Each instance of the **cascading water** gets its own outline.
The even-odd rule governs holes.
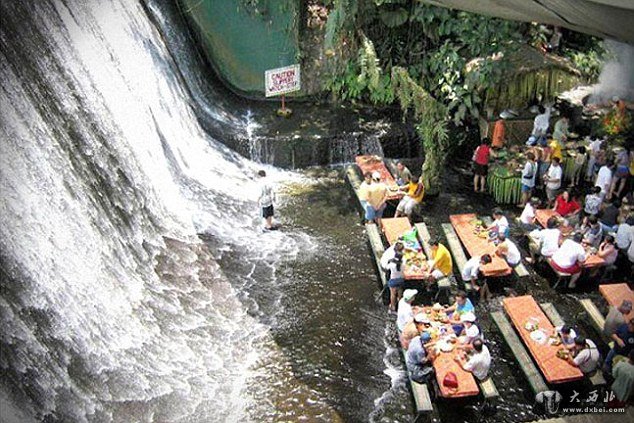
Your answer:
[[[0,298],[2,391],[28,415],[46,421],[249,421],[271,413],[290,392],[312,400],[302,415],[333,416],[319,398],[293,379],[288,363],[267,334],[266,328],[253,317],[255,306],[237,284],[229,284],[214,259],[214,252],[196,236],[203,231],[219,249],[244,248],[245,262],[292,260],[300,249],[308,253],[314,248],[308,234],[260,234],[253,165],[208,136],[191,108],[187,90],[162,39],[140,3],[125,1],[34,1],[2,2],[0,34],[2,80],[0,127],[1,294]],[[241,128],[241,121],[221,109],[212,110],[220,124]],[[298,177],[270,169],[271,177],[278,181]]]

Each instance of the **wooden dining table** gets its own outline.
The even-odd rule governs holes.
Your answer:
[[[546,228],[548,219],[553,216],[557,217],[561,221],[564,219],[558,213],[551,209],[539,209],[535,211],[535,219],[539,222],[542,227]],[[605,264],[605,260],[600,257],[596,254],[591,254],[587,248],[586,260],[583,264],[582,268],[592,268],[606,265]],[[570,225],[559,227],[562,237],[567,238],[574,232],[574,228]]]
[[[513,325],[519,334],[534,360],[538,365],[547,382],[555,384],[579,380],[584,377],[583,373],[576,367],[556,355],[558,350],[564,348],[561,346],[551,345],[547,338],[554,334],[556,329],[531,295],[522,296],[506,298],[503,301],[503,306]],[[532,332],[525,327],[528,322],[537,324],[539,330],[543,331],[546,337],[546,342],[540,343],[531,336]]]
[[[492,258],[492,262],[483,266],[482,271],[485,276],[492,276],[492,277],[508,275],[513,271],[504,259],[494,254],[497,248],[495,244],[487,238],[482,238],[474,233],[475,227],[474,222],[478,217],[474,214],[460,214],[458,215],[450,215],[450,221],[456,233],[464,246],[471,257],[489,254]]]
[[[604,284],[599,286],[599,291],[604,298],[608,303],[610,305],[618,308],[624,300],[628,300],[634,304],[634,293],[626,283],[620,283],[618,284]],[[627,322],[629,319],[634,318],[634,310],[632,310],[625,318]]]
[[[375,172],[379,172],[381,176],[381,182],[385,183],[388,189],[388,200],[396,200],[400,199],[405,195],[404,192],[400,191],[397,183],[393,176],[389,171],[380,157],[371,155],[361,155],[355,157],[355,162],[362,174]]]
[[[406,247],[403,270],[403,275],[406,280],[418,280],[422,279],[426,276],[427,264],[427,259],[420,243],[417,239],[409,241],[402,241]],[[399,240],[402,235],[412,230],[412,225],[407,217],[400,217],[398,218],[383,218],[381,221],[381,228],[389,244],[392,245]],[[415,265],[406,257],[411,255],[413,259],[422,263],[422,266]]]
[[[437,350],[437,355],[433,362],[433,366],[436,373],[436,377],[440,391],[441,396],[447,398],[455,398],[479,395],[479,388],[475,379],[472,373],[463,369],[462,366],[454,360],[458,353],[456,347],[451,351],[446,351]],[[434,335],[432,341],[437,341],[440,339],[449,339],[450,335],[453,331],[450,323],[441,323],[434,320],[435,312],[429,307],[424,307],[423,312],[427,313],[432,321],[432,329],[437,333],[442,327],[447,332],[443,335]],[[452,372],[456,375],[458,382],[458,389],[452,389],[444,386],[443,381],[448,372]]]

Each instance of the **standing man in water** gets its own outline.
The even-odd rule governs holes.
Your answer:
[[[263,170],[259,170],[258,175],[260,179],[260,192],[258,200],[261,210],[262,216],[265,220],[265,230],[272,230],[277,228],[273,224],[274,209],[275,193],[273,188],[269,181],[266,178],[266,172]]]

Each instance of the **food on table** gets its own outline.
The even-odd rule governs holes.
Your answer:
[[[553,336],[555,335],[549,337],[548,341],[550,345],[557,346],[561,345],[562,343],[561,339],[557,336]]]
[[[570,355],[570,353],[568,350],[564,349],[560,349],[556,352],[556,356],[561,359],[567,360]]]
[[[539,327],[538,320],[534,318],[529,318],[527,322],[525,323],[524,327],[527,331],[531,332],[537,330]]]

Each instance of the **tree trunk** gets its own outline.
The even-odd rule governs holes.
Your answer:
[[[433,142],[423,142],[425,160],[421,169],[426,196],[435,196],[439,195],[442,188],[442,173],[445,166],[446,158],[446,151],[444,151],[442,146]]]

